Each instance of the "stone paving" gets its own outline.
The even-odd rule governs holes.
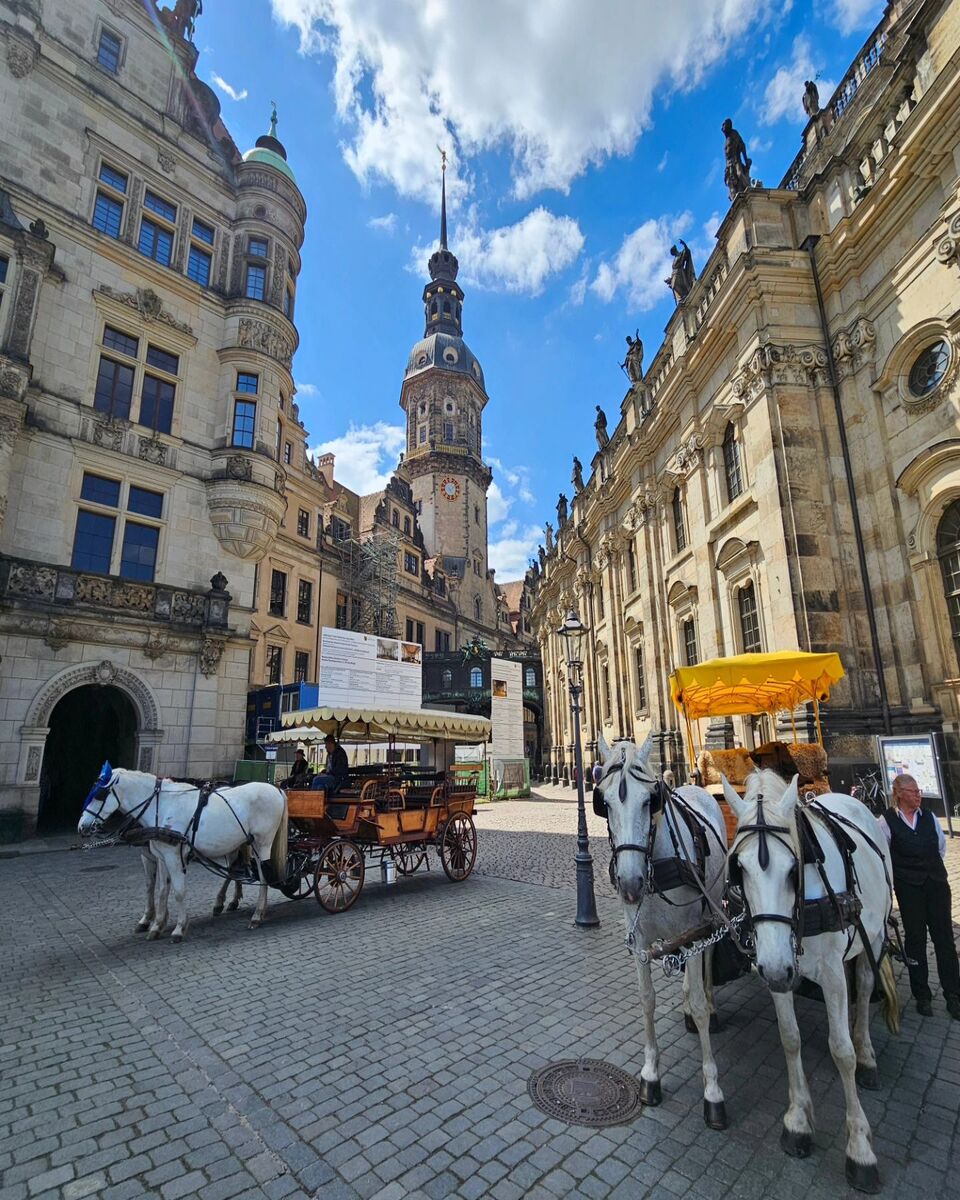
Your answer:
[[[311,900],[292,904],[273,892],[269,922],[259,933],[246,930],[249,907],[216,919],[209,914],[216,881],[192,870],[188,883],[192,927],[184,944],[147,943],[132,931],[142,903],[139,857],[128,849],[30,854],[0,862],[0,1199],[5,1200],[135,1200],[141,1198],[222,1200],[476,1198],[551,1200],[560,1197],[824,1200],[843,1195],[843,1096],[828,1052],[822,1007],[799,997],[797,1005],[818,1129],[813,1157],[789,1160],[777,1146],[787,1087],[772,1006],[758,980],[748,977],[717,992],[723,1031],[714,1040],[732,1128],[722,1134],[704,1129],[697,1042],[684,1032],[677,981],[658,981],[664,1103],[626,1125],[597,1131],[563,1124],[534,1109],[525,1090],[530,1073],[550,1060],[580,1056],[603,1058],[638,1076],[642,1061],[636,982],[609,885],[603,824],[590,816],[602,929],[586,932],[572,928],[576,795],[487,806],[479,812],[480,856],[473,878],[454,887],[437,868],[387,889],[372,875],[353,911],[330,918]],[[934,1017],[922,1020],[908,1007],[898,1039],[873,1020],[882,1089],[862,1095],[879,1154],[886,1196],[958,1196],[960,1023],[948,1022],[937,994]],[[953,844],[953,877],[957,884],[960,848]]]

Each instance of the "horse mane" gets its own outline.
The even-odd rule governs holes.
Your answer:
[[[754,805],[761,796],[765,805],[765,816],[769,823],[775,823],[771,818],[784,822],[790,830],[789,836],[799,860],[803,860],[799,832],[795,809],[791,818],[787,821],[783,816],[781,810],[781,802],[789,784],[777,770],[772,768],[758,768],[747,777],[744,795],[744,800]]]

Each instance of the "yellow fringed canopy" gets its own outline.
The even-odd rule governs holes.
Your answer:
[[[828,698],[831,687],[845,675],[838,653],[780,652],[747,654],[710,660],[692,666],[677,668],[670,677],[671,693],[674,702],[690,721],[707,716],[770,714],[783,710],[792,710],[802,703],[812,701],[817,705]]]

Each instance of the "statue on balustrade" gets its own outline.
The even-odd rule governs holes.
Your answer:
[[[725,137],[725,165],[724,180],[727,186],[730,200],[735,200],[738,194],[750,189],[750,169],[752,161],[747,154],[745,144],[740,134],[733,126],[731,118],[726,118],[722,125],[722,131]]]
[[[609,443],[609,437],[607,431],[607,420],[606,415],[600,406],[596,404],[596,409],[595,432],[599,449],[603,449]]]
[[[693,288],[696,277],[691,252],[684,240],[680,239],[678,244],[684,248],[680,251],[676,245],[671,246],[671,254],[673,258],[670,277],[664,281],[670,288],[677,304],[682,303]]]

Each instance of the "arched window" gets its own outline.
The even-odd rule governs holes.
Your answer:
[[[476,597],[474,602],[475,618],[479,622],[482,618],[482,606],[480,598]]]
[[[442,672],[441,681],[441,685],[444,690],[449,690],[452,686],[453,678],[451,669],[444,669]]]
[[[672,502],[672,511],[677,554],[685,548],[687,543],[687,535],[684,516],[682,496],[679,487],[674,490]]]
[[[758,612],[754,585],[752,581],[737,591],[737,601],[741,635],[742,651],[746,653],[759,653],[762,649]]]
[[[960,501],[954,501],[944,512],[937,530],[937,551],[942,573],[945,597],[950,619],[952,635],[960,658]]]
[[[470,687],[475,689],[482,688],[483,684],[482,671],[479,667],[473,667],[470,672]]]
[[[399,512],[395,508],[392,512],[392,524],[394,528],[399,528]]]
[[[451,316],[451,306],[449,301],[445,300],[443,303],[443,312],[445,316]]]
[[[722,445],[727,494],[728,502],[731,502],[743,493],[743,481],[740,448],[733,423],[729,422],[727,426]]]
[[[524,686],[528,688],[536,688],[536,674],[534,668],[528,666],[525,671],[525,682]]]

